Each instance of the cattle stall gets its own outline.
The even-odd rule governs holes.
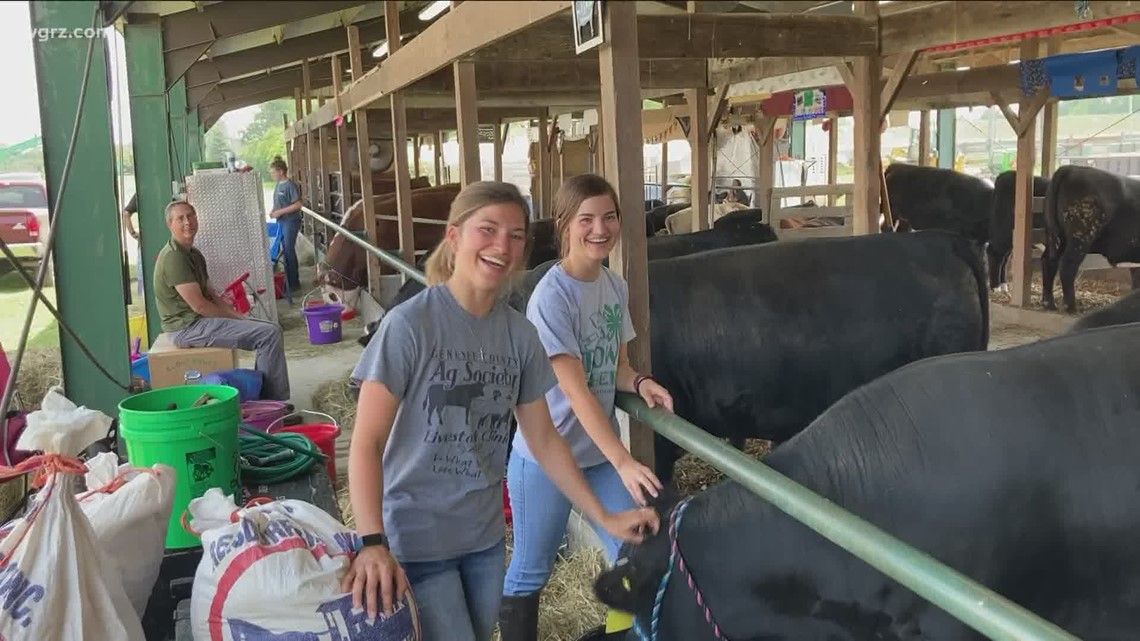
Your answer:
[[[841,80],[836,95],[847,94],[848,105],[825,91],[829,107],[818,116],[831,119],[848,112],[855,117],[854,178],[844,195],[843,235],[876,234],[882,211],[880,124],[893,108],[936,109],[958,104],[1004,104],[1021,103],[1015,128],[1021,133],[1032,128],[1036,112],[1047,107],[1038,94],[1024,97],[1017,86],[1019,67],[985,63],[964,70],[941,62],[951,52],[987,46],[983,40],[1008,45],[1011,35],[1024,62],[1035,59],[1022,39],[1037,45],[1077,20],[1057,3],[1037,3],[1011,17],[1001,4],[857,2],[837,14],[812,10],[793,15],[735,2],[733,14],[712,11],[702,3],[598,3],[600,43],[576,52],[569,2],[535,2],[522,9],[511,3],[460,3],[401,46],[398,27],[388,33],[391,51],[377,69],[353,76],[353,85],[285,130],[295,149],[343,115],[353,113],[358,134],[370,111],[387,110],[393,141],[409,136],[411,105],[431,103],[453,110],[456,135],[463,184],[480,174],[474,127],[487,120],[484,111],[510,102],[537,132],[533,201],[539,218],[548,217],[556,164],[550,154],[557,136],[553,124],[559,114],[598,110],[593,167],[617,186],[623,210],[623,241],[610,263],[630,284],[631,315],[640,338],[648,335],[648,288],[644,226],[643,97],[684,108],[681,118],[692,153],[689,229],[698,233],[713,226],[716,216],[710,202],[709,139],[721,121],[733,120],[754,131],[761,151],[756,180],[769,221],[787,220],[791,208],[774,206],[790,193],[773,192],[772,165],[776,162],[774,132],[802,128],[794,81],[785,79],[756,92],[770,97],[734,102],[737,86],[803,72],[807,63],[835,69]],[[407,262],[414,260],[414,219],[407,170],[396,167],[398,245]],[[653,460],[652,432],[634,419],[628,434],[630,450],[642,461]],[[367,237],[374,247],[379,243],[370,194],[363,193]],[[635,367],[652,370],[648,347],[641,338],[630,347]],[[1026,262],[1023,219],[1015,228],[1014,261]],[[1128,16],[1124,4],[1108,3],[1097,11]],[[377,259],[369,251],[368,280],[381,273]],[[1019,181],[1017,211],[1028,211],[1025,189]],[[839,196],[841,186],[831,183],[820,196]],[[665,429],[649,415],[629,410],[656,428]],[[1025,141],[1021,161],[1034,155]],[[768,101],[778,94],[782,106]]]

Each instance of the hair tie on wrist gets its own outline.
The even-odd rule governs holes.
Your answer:
[[[634,386],[633,384],[635,394],[640,395],[640,385],[646,380],[651,380],[653,376],[647,375],[640,375],[635,379]]]

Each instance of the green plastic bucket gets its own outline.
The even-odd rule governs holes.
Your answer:
[[[175,496],[165,544],[167,549],[184,549],[200,546],[200,539],[182,529],[181,518],[191,500],[201,496],[210,488],[216,487],[240,501],[239,454],[238,426],[241,419],[238,391],[234,387],[215,385],[184,385],[155,390],[131,396],[120,402],[120,435],[126,446],[127,454],[131,465],[148,467],[158,463],[170,466],[176,471]],[[198,398],[207,393],[218,401],[198,407],[190,407]],[[172,403],[176,404],[177,409],[167,409]]]

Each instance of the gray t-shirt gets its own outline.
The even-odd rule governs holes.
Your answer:
[[[534,289],[527,307],[527,318],[535,325],[548,357],[566,354],[581,360],[587,377],[587,385],[609,417],[611,426],[616,434],[619,429],[614,408],[619,347],[636,336],[628,311],[628,287],[620,277],[604,267],[599,277],[593,282],[580,281],[568,275],[559,262],[549,270]],[[555,426],[568,443],[579,466],[585,468],[605,462],[605,458],[571,409],[570,402],[560,387],[556,386],[545,393]],[[530,460],[534,458],[521,432],[517,432],[512,445],[520,454]]]
[[[357,380],[381,381],[401,402],[383,457],[384,477],[383,518],[393,554],[400,561],[433,561],[449,559],[491,547],[505,537],[501,483],[505,470],[510,417],[514,407],[537,400],[557,383],[536,331],[523,315],[500,300],[486,317],[477,318],[462,308],[445,285],[430,287],[393,309],[384,317],[351,376]]]

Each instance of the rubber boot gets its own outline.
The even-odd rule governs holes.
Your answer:
[[[499,616],[499,625],[501,637],[501,641],[538,641],[538,620],[539,600],[541,591],[529,595],[509,596],[503,595]]]

